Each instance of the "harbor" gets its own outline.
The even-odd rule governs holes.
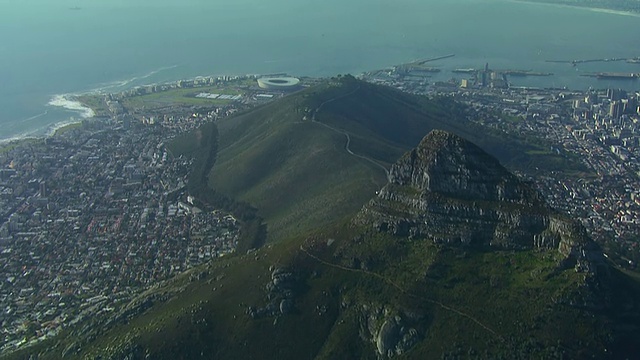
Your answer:
[[[426,86],[428,82],[458,84],[464,88],[472,86],[481,87],[508,88],[514,86],[529,86],[546,88],[557,87],[553,85],[541,85],[542,78],[548,78],[553,82],[556,75],[553,68],[545,67],[539,69],[527,68],[523,69],[507,67],[495,69],[490,68],[487,62],[484,67],[455,67],[446,65],[446,61],[436,64],[432,63],[441,60],[451,59],[455,54],[442,55],[411,61],[391,67],[365,73],[373,79],[383,82],[391,78],[414,81]],[[626,69],[616,65],[609,69],[599,69],[589,65],[590,71],[576,71],[574,76],[599,80],[635,80],[640,78],[640,73],[631,68]],[[619,62],[640,63],[640,58],[610,57],[612,58],[573,60],[547,60],[548,63],[567,63],[575,65],[584,63],[613,62]],[[517,79],[531,78],[531,80],[519,80]],[[461,62],[453,61],[452,63],[459,64]]]
[[[551,72],[542,72],[530,70],[508,69],[503,70],[495,70],[495,72],[511,76],[517,76],[521,77],[530,76],[551,76],[555,74]],[[462,68],[460,69],[456,69],[452,70],[453,73],[474,74],[482,70],[471,68]]]

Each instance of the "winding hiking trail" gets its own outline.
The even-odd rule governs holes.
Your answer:
[[[314,111],[311,117],[311,121],[316,124],[323,126],[337,133],[344,135],[346,139],[345,149],[347,153],[355,157],[360,158],[369,162],[373,164],[383,170],[388,179],[389,173],[388,169],[379,163],[375,160],[366,156],[357,154],[350,149],[351,139],[350,135],[345,131],[336,128],[324,123],[320,122],[316,120],[316,116],[323,106],[336,100],[347,97],[354,94],[360,89],[360,84],[355,89],[346,94],[340,95],[325,101],[318,106]]]
[[[459,310],[444,304],[436,300],[414,294],[406,290],[392,280],[377,273],[361,269],[355,269],[332,263],[326,261],[311,253],[301,245],[300,250],[313,259],[327,266],[345,271],[360,273],[375,277],[394,287],[402,293],[414,298],[425,301],[438,306],[446,310],[468,319],[490,333],[501,341],[505,339],[495,331],[472,316]]]
[[[392,280],[377,273],[360,269],[355,269],[328,262],[311,253],[301,245],[300,250],[313,259],[327,266],[345,271],[360,273],[372,276],[394,287],[402,293],[414,298],[428,302],[457,315],[465,318],[471,321],[501,341],[505,341],[503,337],[495,331],[472,316],[464,312],[433,299],[417,295],[406,290],[401,286]],[[327,128],[346,137],[345,150],[351,155],[365,160],[375,165],[383,170],[388,178],[389,172],[386,168],[376,161],[368,157],[354,153],[350,148],[351,138],[347,132],[318,121],[316,120],[317,115],[324,105],[345,97],[352,95],[361,89],[359,86],[346,94],[340,95],[325,101],[318,106],[314,111],[311,117],[311,121]]]

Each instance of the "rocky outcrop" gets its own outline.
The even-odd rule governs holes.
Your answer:
[[[538,194],[499,164],[497,160],[472,143],[454,134],[439,130],[434,130],[425,137],[417,147],[402,157],[391,169],[389,173],[389,183],[404,186],[409,186],[417,191],[424,192],[438,193],[451,198],[479,201],[496,201],[535,206],[541,205],[543,201]]]
[[[506,249],[523,249],[540,248],[557,249],[564,257],[563,266],[574,266],[581,271],[594,271],[593,261],[597,262],[602,255],[598,248],[588,237],[582,226],[553,212],[534,189],[501,166],[497,160],[472,143],[454,134],[438,130],[428,134],[415,149],[404,155],[390,170],[388,182],[379,192],[377,197],[364,207],[354,220],[355,223],[403,237],[428,239],[437,243],[467,246],[490,247]]]
[[[373,304],[361,305],[360,312],[360,335],[364,340],[372,342],[377,352],[378,358],[391,358],[395,356],[403,354],[410,350],[420,339],[418,331],[410,325],[417,319],[412,319],[408,316],[397,311],[392,310],[391,308]]]
[[[297,294],[298,278],[293,271],[287,268],[281,268],[271,267],[271,278],[265,287],[266,291],[267,305],[260,307],[249,306],[247,310],[247,314],[254,319],[258,318],[285,315],[292,313],[295,309],[295,298]]]

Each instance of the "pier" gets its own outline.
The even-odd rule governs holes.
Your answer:
[[[626,61],[628,62],[634,59],[626,58],[602,58],[600,59],[588,59],[566,60],[545,60],[545,62],[552,63],[563,63],[575,65],[583,63],[606,62],[613,62]]]
[[[603,79],[624,80],[634,80],[640,78],[640,73],[626,73],[606,72],[601,72],[597,73],[593,73],[581,74],[581,76],[587,77],[591,77],[599,79]]]
[[[417,66],[422,65],[426,63],[444,59],[450,58],[455,56],[455,54],[447,54],[447,55],[430,58],[413,61],[406,64],[401,64],[404,66]]]
[[[499,72],[507,75],[514,76],[526,77],[527,76],[551,76],[555,74],[548,72],[541,72],[530,70],[518,70],[508,69],[506,70],[496,70],[496,72]]]

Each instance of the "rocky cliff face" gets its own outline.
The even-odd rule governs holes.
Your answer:
[[[438,130],[428,134],[415,149],[404,155],[390,170],[388,184],[379,191],[378,196],[365,206],[355,219],[356,223],[401,236],[427,239],[439,243],[508,249],[555,248],[565,256],[565,265],[578,267],[582,270],[592,270],[590,263],[601,255],[596,245],[590,240],[581,226],[551,211],[539,194],[528,185],[509,172],[494,158],[472,143],[454,134]]]

